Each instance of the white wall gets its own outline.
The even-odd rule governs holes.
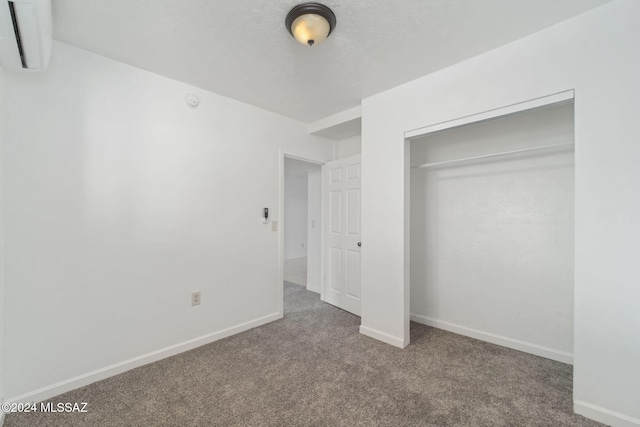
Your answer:
[[[322,193],[322,179],[320,167],[317,167],[317,170],[308,172],[308,219],[307,223],[308,227],[307,236],[308,234],[307,267],[307,290],[320,293],[321,277],[321,219],[322,211],[321,207]]]
[[[36,400],[281,317],[282,287],[278,280],[279,234],[261,222],[262,209],[269,206],[272,218],[279,218],[280,146],[316,158],[331,158],[328,141],[309,136],[305,124],[56,42],[49,71],[39,74],[7,72],[8,126],[6,145],[6,249],[4,397]],[[199,108],[187,107],[184,96],[193,92],[201,98]],[[202,292],[202,304],[192,308],[189,294],[197,290]]]
[[[552,150],[452,164],[433,169],[413,168],[411,174],[411,318],[416,321],[572,364],[573,342],[574,164],[572,151]],[[429,135],[411,142],[411,166],[540,146],[573,142],[573,105],[566,104],[558,107],[536,110]]]
[[[286,175],[286,167],[285,165],[284,220],[284,256],[285,260],[307,256],[307,245],[308,241],[307,237],[308,227],[307,221],[308,217],[308,181],[306,172],[290,175]]]
[[[637,399],[640,386],[640,312],[637,308],[640,292],[637,264],[637,247],[640,237],[640,172],[636,164],[640,154],[640,122],[636,119],[640,106],[640,57],[638,53],[640,1],[618,0],[570,20],[441,71],[363,100],[362,205],[362,332],[400,346],[409,342],[409,282],[405,259],[409,258],[405,217],[409,209],[405,186],[405,145],[403,132],[575,88],[575,297],[574,340],[574,403],[578,412],[614,425],[640,425],[640,406]]]
[[[348,138],[337,140],[336,141],[337,152],[336,159],[341,159],[352,156],[361,154],[361,143],[362,139],[361,135],[356,135]]]

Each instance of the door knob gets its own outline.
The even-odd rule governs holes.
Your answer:
[[[358,247],[361,247],[361,242],[359,242],[357,243]]]

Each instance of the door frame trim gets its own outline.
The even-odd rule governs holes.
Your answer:
[[[546,96],[544,96],[489,110],[438,123],[433,124],[411,130],[405,131],[404,136],[406,141],[420,138],[433,133],[480,122],[487,120],[505,117],[514,114],[539,108],[545,108],[558,105],[558,104],[575,102],[575,90],[571,89]]]

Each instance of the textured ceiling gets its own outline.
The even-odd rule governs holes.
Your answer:
[[[298,44],[284,28],[285,15],[298,0],[53,0],[54,20],[54,37],[59,40],[114,59],[306,122],[310,122],[358,105],[361,99],[440,69],[527,35],[605,3],[610,0],[325,0],[337,15],[337,25],[333,34],[323,44],[310,48]]]

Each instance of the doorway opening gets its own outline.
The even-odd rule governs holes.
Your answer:
[[[321,165],[314,163],[294,158],[284,157],[283,230],[283,281],[289,283],[305,287],[309,291],[320,293],[321,265],[321,240],[322,188]]]
[[[281,214],[279,266],[282,295],[281,314],[285,314],[285,297],[294,289],[319,293],[320,300],[356,315],[360,316],[360,183],[361,179],[360,154],[326,162],[294,155],[281,150],[280,209]]]

